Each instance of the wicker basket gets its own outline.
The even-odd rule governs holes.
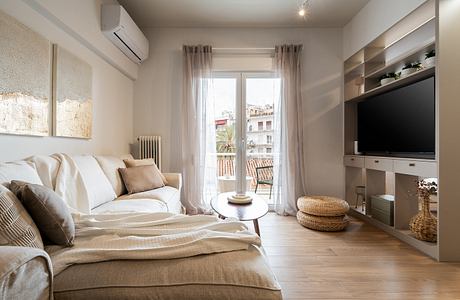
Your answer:
[[[303,212],[311,215],[320,216],[342,216],[346,214],[349,210],[349,206],[347,202],[341,199],[336,198],[327,196],[305,196],[298,199],[297,203],[299,210]]]
[[[349,221],[348,217],[344,216],[325,217],[321,216],[316,216],[308,214],[298,211],[297,214],[297,219],[299,223],[303,226],[314,230],[331,232],[334,231],[341,231],[345,229],[348,225]]]
[[[423,200],[422,210],[415,216],[411,220],[409,226],[410,229],[417,239],[424,241],[433,242],[437,242],[437,220],[432,214],[429,209],[430,201],[429,197]]]

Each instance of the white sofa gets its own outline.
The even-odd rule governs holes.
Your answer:
[[[83,207],[82,212],[95,214],[106,213],[131,212],[163,212],[180,213],[184,212],[180,199],[181,181],[181,174],[169,173],[164,174],[168,182],[166,186],[157,189],[135,194],[127,194],[118,169],[126,167],[122,159],[132,158],[132,155],[114,156],[73,155],[68,157],[75,163],[88,196],[70,195],[79,202],[77,207]],[[20,180],[32,183],[41,184],[54,189],[61,164],[55,156],[34,156],[21,161],[0,164],[0,184],[8,185],[11,180]]]
[[[214,299],[257,300],[282,300],[281,288],[261,251],[258,247],[251,245],[248,250],[219,253],[176,259],[140,260],[112,260],[103,262],[72,265],[57,275],[53,277],[52,266],[53,255],[41,249],[15,246],[0,246],[0,299],[73,299],[109,299],[113,300],[132,299],[185,299],[208,300]],[[164,174],[169,184],[161,188],[131,195],[127,195],[118,172],[118,167],[125,167],[122,158],[111,156],[71,156],[71,162],[75,164],[79,178],[83,183],[84,196],[73,192],[78,199],[85,199],[84,203],[70,203],[87,209],[92,213],[123,212],[171,212],[178,213],[182,211],[180,200],[181,178],[180,174]],[[68,179],[72,182],[76,181],[76,174],[63,172],[63,164],[53,157],[47,156],[37,156],[26,160],[0,164],[0,184],[7,186],[11,180],[19,180],[47,186],[53,189],[59,185],[59,180]]]

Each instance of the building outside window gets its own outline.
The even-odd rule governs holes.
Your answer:
[[[266,153],[272,153],[272,148],[268,147],[266,149]]]
[[[272,130],[272,121],[266,121],[266,130]]]
[[[268,135],[266,136],[267,144],[272,144],[272,136],[271,135]]]
[[[258,129],[259,131],[263,131],[263,123],[264,122],[260,121],[258,123]]]

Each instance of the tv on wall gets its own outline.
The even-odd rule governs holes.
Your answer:
[[[358,104],[358,150],[364,154],[369,155],[396,156],[405,157],[419,157],[434,158],[435,150],[435,83],[434,76],[409,85],[372,97],[366,99]]]

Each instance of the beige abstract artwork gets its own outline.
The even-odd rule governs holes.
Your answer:
[[[62,47],[55,45],[54,50],[55,65],[54,80],[55,95],[54,100],[54,135],[57,136],[89,139],[92,135],[92,70],[90,65]]]
[[[8,15],[0,11],[0,133],[8,134],[31,135],[44,136],[49,135],[50,127],[49,123],[51,90],[51,42]]]

